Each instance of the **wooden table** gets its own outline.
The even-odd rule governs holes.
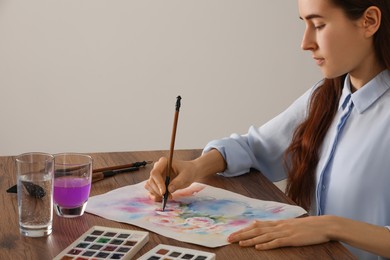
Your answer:
[[[5,193],[7,189],[16,183],[14,157],[0,157],[0,185],[1,189],[0,222],[0,259],[52,259],[82,234],[94,225],[141,230],[143,229],[127,224],[112,221],[87,213],[80,217],[71,219],[58,217],[54,213],[53,226],[53,232],[49,237],[36,238],[22,237],[19,232],[16,194]],[[216,253],[217,259],[252,259],[355,259],[346,248],[337,242],[331,242],[319,245],[293,248],[283,248],[266,251],[258,251],[253,248],[240,248],[237,244],[233,244],[213,249],[182,242],[150,232],[149,242],[140,250],[135,259],[161,243],[202,250]],[[205,183],[229,190],[253,198],[265,200],[270,200],[287,203],[294,203],[281,192],[281,191],[261,174],[254,171],[242,176],[229,178],[216,175],[201,181]],[[135,152],[97,153],[91,154],[94,160],[94,168],[99,168],[146,160],[156,161],[162,156],[168,156],[168,151],[141,151]],[[123,186],[140,182],[148,178],[152,166],[148,165],[138,171],[126,174],[122,174],[94,183],[91,192],[91,196],[100,194]],[[200,156],[201,150],[180,150],[175,152],[175,158],[188,160]]]

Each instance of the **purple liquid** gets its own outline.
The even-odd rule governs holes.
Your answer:
[[[54,180],[54,193],[53,195],[54,203],[62,207],[71,208],[79,207],[83,205],[83,203],[87,201],[89,196],[91,185],[88,179],[67,177],[61,177],[63,178],[58,178]]]

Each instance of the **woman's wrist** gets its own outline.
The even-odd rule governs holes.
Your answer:
[[[325,233],[326,237],[330,240],[334,241],[338,241],[341,239],[340,236],[340,235],[342,231],[342,219],[336,216],[330,215],[323,215],[325,216],[320,216],[324,221]]]
[[[199,177],[204,177],[221,172],[223,172],[226,168],[226,163],[222,155],[220,154],[218,150],[214,149],[213,149],[208,152],[203,154],[203,155],[192,161],[193,162]]]

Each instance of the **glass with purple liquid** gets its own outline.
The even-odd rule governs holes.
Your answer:
[[[77,217],[83,215],[89,196],[92,178],[92,159],[89,155],[73,153],[62,153],[54,156],[55,160],[54,188],[53,196],[54,206],[57,215],[64,217]]]

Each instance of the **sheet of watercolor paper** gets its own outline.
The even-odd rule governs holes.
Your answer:
[[[264,201],[250,198],[222,189],[199,183],[193,183],[190,187],[173,193],[173,199],[168,201],[165,211],[162,211],[162,202],[155,202],[148,198],[148,194],[144,187],[144,182],[127,186],[99,195],[89,198],[86,211],[93,214],[112,220],[131,224],[177,240],[209,247],[218,247],[228,244],[227,239],[228,235],[248,225],[255,220],[274,220],[294,218],[307,212],[300,207],[271,201]]]

